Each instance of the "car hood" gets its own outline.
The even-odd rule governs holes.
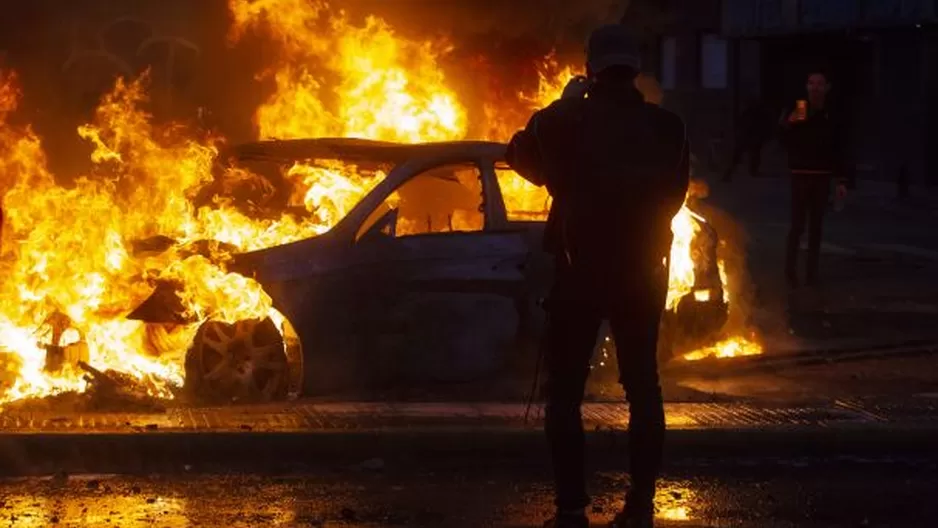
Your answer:
[[[228,267],[230,271],[258,280],[262,284],[282,280],[301,271],[305,274],[325,271],[336,266],[348,248],[329,232],[319,236],[260,250],[235,255]]]

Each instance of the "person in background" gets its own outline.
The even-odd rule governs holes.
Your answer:
[[[615,339],[620,378],[630,404],[629,443],[631,486],[613,527],[644,528],[653,526],[655,485],[662,458],[665,424],[656,353],[660,317],[666,301],[668,278],[667,260],[672,241],[671,220],[683,203],[689,180],[689,151],[684,123],[679,117],[646,101],[635,83],[640,66],[638,46],[622,25],[600,27],[591,35],[587,48],[587,77],[577,77],[566,86],[562,98],[536,114],[511,140],[505,157],[513,169],[535,185],[546,186],[554,200],[544,234],[545,249],[555,256],[555,280],[547,302],[546,361],[547,369],[545,426],[554,470],[557,513],[545,526],[588,528],[584,436],[581,407],[591,359],[603,319],[608,319]]]
[[[819,262],[823,218],[827,207],[832,183],[836,184],[837,199],[843,199],[846,193],[844,130],[839,116],[830,108],[828,97],[831,86],[826,73],[814,72],[808,76],[806,87],[807,99],[798,101],[780,120],[782,144],[787,148],[791,178],[791,223],[786,246],[785,273],[789,285],[795,287],[800,283],[797,269],[800,241],[807,225],[808,232],[808,246],[806,268],[806,281],[809,286],[815,286],[818,280]]]
[[[748,167],[750,176],[755,178],[759,176],[761,164],[761,155],[763,147],[772,137],[774,116],[760,100],[752,100],[746,106],[738,118],[735,131],[734,149],[732,159],[723,176],[723,181],[732,181],[733,174],[736,168],[741,162],[744,155],[748,156]]]

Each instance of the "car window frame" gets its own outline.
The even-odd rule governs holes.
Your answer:
[[[502,204],[506,226],[523,227],[546,222],[546,217],[543,219],[513,219],[510,217],[501,184],[498,178],[498,172],[513,171],[509,164],[503,160],[492,162],[492,178],[497,189],[497,193]],[[524,178],[519,173],[518,177]],[[550,211],[550,207],[548,207],[548,215]]]
[[[446,166],[466,165],[474,167],[477,171],[481,186],[481,197],[480,211],[483,216],[483,227],[477,231],[450,231],[430,233],[422,233],[382,238],[390,240],[414,239],[424,237],[437,237],[442,235],[455,236],[476,236],[492,232],[504,227],[504,206],[499,188],[494,180],[494,162],[480,158],[459,156],[442,158],[430,161],[425,159],[422,163],[406,162],[394,168],[382,184],[391,179],[399,169],[404,170],[411,166],[407,174],[392,186],[379,185],[371,191],[376,195],[380,192],[380,200],[363,215],[361,220],[356,222],[352,240],[353,245],[381,236],[373,231],[382,221],[383,215],[364,231],[362,229],[375,212],[395,192],[418,176]],[[498,199],[493,204],[493,194]]]

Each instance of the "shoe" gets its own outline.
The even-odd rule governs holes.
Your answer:
[[[577,514],[557,513],[556,515],[544,523],[544,528],[589,528],[590,524],[588,517],[584,514]]]
[[[624,510],[615,516],[617,517],[610,523],[609,528],[654,528],[654,518],[653,513],[633,514]]]
[[[653,500],[654,494],[640,493],[633,489],[627,493],[624,507],[620,513],[618,513],[610,525],[610,528],[653,528],[654,524],[654,513],[655,509]]]

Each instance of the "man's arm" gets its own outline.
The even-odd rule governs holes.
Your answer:
[[[540,116],[540,112],[533,115],[524,129],[516,133],[509,142],[506,154],[506,161],[513,170],[530,182],[538,186],[546,185],[545,165],[537,132]]]
[[[565,126],[561,123],[567,120],[562,115],[568,115],[570,101],[582,100],[593,83],[583,76],[576,76],[567,83],[560,99],[533,115],[524,129],[516,133],[509,143],[506,155],[506,160],[513,170],[532,183],[538,186],[548,185],[548,161],[545,157],[545,143],[562,144]],[[553,132],[554,138],[548,137]]]

